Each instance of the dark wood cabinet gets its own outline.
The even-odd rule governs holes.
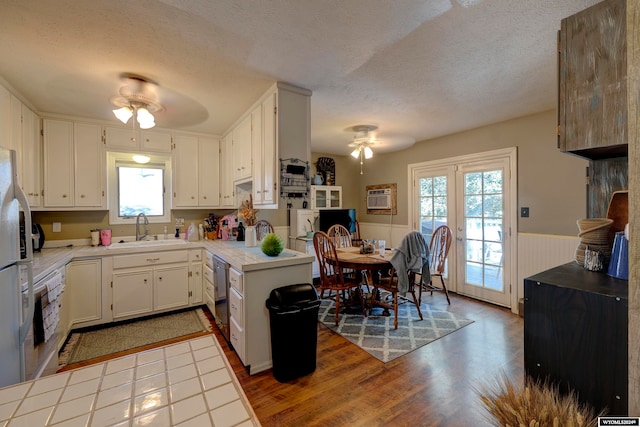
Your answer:
[[[559,61],[558,147],[564,152],[568,152],[592,159],[610,158],[627,155],[627,71],[626,48],[626,0],[606,0],[562,20],[558,39]]]
[[[608,413],[614,415],[627,415],[628,347],[627,342],[628,320],[628,281],[613,278],[602,273],[589,272],[575,263],[570,263],[536,274],[524,280],[525,305],[524,328],[524,362],[526,374],[535,379],[552,381],[563,394],[574,389],[580,401],[588,403],[597,410],[608,408]]]

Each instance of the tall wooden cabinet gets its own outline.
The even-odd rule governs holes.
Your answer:
[[[537,274],[524,280],[524,361],[526,374],[538,380],[548,379],[558,386],[562,394],[574,389],[581,401],[589,404],[597,410],[607,408],[611,415],[627,415],[628,401],[627,385],[628,363],[627,348],[628,284],[626,280],[615,279],[603,273],[591,272],[573,262]]]
[[[574,15],[562,20],[558,39],[559,85],[558,130],[558,147],[563,151],[593,159],[627,156],[627,109],[626,0],[605,0]]]

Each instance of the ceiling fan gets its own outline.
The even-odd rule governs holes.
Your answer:
[[[376,125],[355,125],[349,129],[355,133],[353,140],[348,146],[355,149],[351,152],[351,156],[357,159],[360,158],[361,176],[363,173],[363,159],[369,159],[373,157],[373,152],[371,147],[377,143],[376,136],[370,133],[378,128]]]
[[[141,129],[148,129],[155,126],[155,119],[153,114],[164,110],[163,105],[158,102],[157,91],[158,86],[156,82],[139,75],[128,73],[124,73],[120,76],[125,83],[119,90],[119,95],[113,97],[109,100],[114,106],[119,108],[113,110],[114,115],[121,121],[126,124],[129,120],[134,115]]]

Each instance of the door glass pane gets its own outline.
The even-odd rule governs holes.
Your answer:
[[[424,177],[419,179],[419,192],[420,196],[419,205],[420,231],[429,242],[433,233],[437,227],[447,224],[447,176],[436,176],[434,177]]]
[[[503,175],[502,170],[493,170],[489,171],[466,173],[464,177],[465,223],[466,257],[465,264],[466,284],[502,291],[503,287],[502,274],[502,262],[503,244],[502,237],[503,215]]]

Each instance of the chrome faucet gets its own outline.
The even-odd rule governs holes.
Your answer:
[[[136,241],[143,240],[148,236],[148,232],[149,232],[148,226],[149,222],[147,216],[143,213],[142,212],[137,215],[136,224]],[[140,216],[144,217],[144,233],[141,237],[140,228],[139,230],[140,222]]]

